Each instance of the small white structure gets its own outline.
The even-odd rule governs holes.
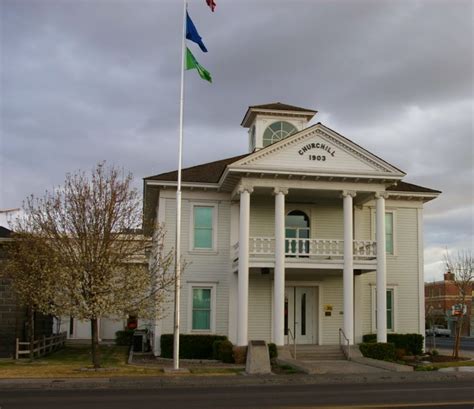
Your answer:
[[[317,111],[276,103],[249,107],[241,124],[249,130],[249,153],[183,170],[182,219],[182,247],[187,266],[182,277],[181,332],[224,334],[234,343],[242,346],[256,339],[283,345],[288,343],[307,344],[338,344],[340,328],[351,343],[361,342],[363,334],[376,333],[379,341],[386,341],[387,332],[424,334],[423,223],[423,204],[439,195],[438,191],[403,182],[404,172],[320,123],[307,126]],[[165,225],[167,250],[174,246],[176,211],[175,199],[177,171],[145,178],[144,198],[147,217]],[[173,331],[173,309],[171,303],[167,308],[168,314],[154,325],[155,339],[154,352],[159,355],[159,336]]]

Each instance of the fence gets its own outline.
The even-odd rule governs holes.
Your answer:
[[[34,341],[32,347],[30,342],[20,342],[18,337],[16,338],[16,342],[15,359],[19,359],[23,355],[30,356],[31,349],[33,352],[33,357],[38,357],[43,356],[64,346],[67,336],[67,332],[62,332],[62,333],[53,335],[49,337],[44,336],[40,339]]]

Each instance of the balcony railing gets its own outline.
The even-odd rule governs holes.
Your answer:
[[[337,259],[343,258],[344,252],[344,241],[337,239],[307,239],[287,238],[285,241],[285,256],[293,258],[314,258]],[[250,237],[249,244],[249,256],[252,258],[262,258],[262,256],[273,256],[275,252],[275,237]],[[376,242],[369,240],[353,240],[353,259],[366,260],[376,259]],[[235,262],[238,259],[239,243],[235,243],[231,249],[232,258]]]

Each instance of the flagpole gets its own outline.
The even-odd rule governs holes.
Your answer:
[[[182,49],[180,103],[179,128],[178,159],[178,173],[176,199],[176,235],[175,258],[175,292],[174,315],[174,337],[173,360],[173,366],[174,370],[179,370],[179,346],[180,324],[180,303],[181,259],[180,261],[181,253],[181,184],[183,129],[184,107],[184,83],[185,61],[186,45],[185,41],[186,35],[186,19],[187,1],[183,0],[183,16]]]

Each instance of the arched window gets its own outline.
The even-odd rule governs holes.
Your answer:
[[[290,256],[296,256],[307,255],[309,252],[310,226],[310,221],[308,216],[303,212],[299,210],[295,210],[288,213],[285,220],[286,232],[286,254]]]
[[[279,121],[274,123],[267,127],[263,135],[263,145],[264,147],[272,144],[293,134],[297,132],[296,127],[289,123],[284,121]]]

